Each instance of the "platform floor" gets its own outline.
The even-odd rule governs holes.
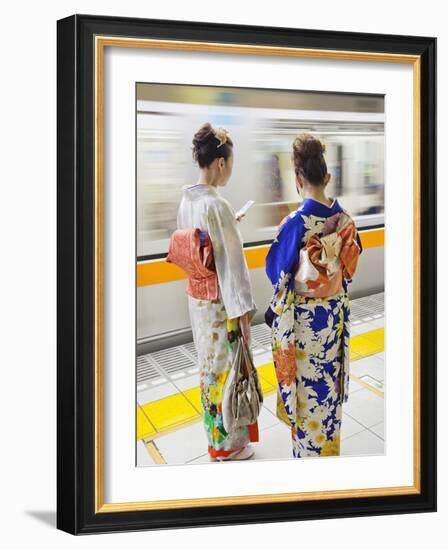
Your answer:
[[[164,464],[208,463],[207,440],[202,423],[199,387],[199,373],[196,363],[196,353],[193,342],[139,357],[137,364],[137,466]],[[348,402],[343,405],[341,440],[341,455],[375,455],[384,453],[384,398],[385,378],[384,355],[384,295],[381,293],[351,301],[350,380]],[[254,444],[256,460],[292,458],[290,429],[277,415],[277,385],[270,347],[270,330],[265,324],[252,327],[253,354],[264,394],[264,403],[259,419],[260,441]]]

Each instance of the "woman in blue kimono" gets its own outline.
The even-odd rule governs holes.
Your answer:
[[[326,196],[325,189],[330,179],[324,157],[325,146],[310,134],[301,134],[294,140],[292,157],[296,178],[296,187],[303,200],[299,207],[281,221],[277,235],[270,248],[266,262],[266,272],[273,286],[273,296],[264,318],[272,330],[272,351],[280,394],[291,426],[293,457],[340,455],[341,406],[348,399],[349,367],[349,303],[347,287],[355,272],[362,247],[354,222],[337,200]]]

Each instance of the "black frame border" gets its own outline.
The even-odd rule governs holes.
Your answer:
[[[72,534],[79,534],[333,518],[425,512],[436,512],[436,179],[436,38],[273,27],[83,15],[76,15],[57,21],[57,354],[57,528]],[[149,510],[95,513],[94,422],[95,415],[94,322],[95,215],[94,198],[95,135],[94,118],[94,39],[96,35],[265,45],[318,49],[418,55],[421,61],[421,222],[420,323],[421,345],[421,492],[417,494],[376,497],[362,497],[326,500],[198,507],[164,510]]]

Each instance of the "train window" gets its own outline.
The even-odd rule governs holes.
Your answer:
[[[176,227],[177,210],[183,185],[197,181],[198,171],[191,158],[191,138],[198,127],[206,121],[227,127],[235,144],[235,158],[233,175],[228,185],[219,192],[232,203],[236,211],[248,200],[253,198],[257,202],[240,224],[241,233],[246,244],[271,240],[281,219],[298,206],[300,200],[295,187],[295,177],[291,160],[292,142],[297,134],[304,131],[316,134],[327,145],[326,159],[331,178],[328,195],[338,197],[353,216],[380,214],[384,212],[384,115],[382,98],[370,98],[368,105],[352,96],[330,98],[330,94],[272,91],[257,91],[248,95],[247,90],[226,90],[210,87],[182,86],[164,95],[164,86],[160,85],[153,91],[150,85],[145,85],[145,92],[138,104],[137,121],[137,251],[139,259],[166,254],[169,236]],[[324,111],[315,110],[318,105],[326,106]]]

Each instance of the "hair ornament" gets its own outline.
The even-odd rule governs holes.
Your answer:
[[[226,129],[219,127],[221,128],[213,129],[214,135],[217,139],[218,139],[219,143],[217,146],[218,149],[220,147],[227,142],[228,135],[228,131]]]

